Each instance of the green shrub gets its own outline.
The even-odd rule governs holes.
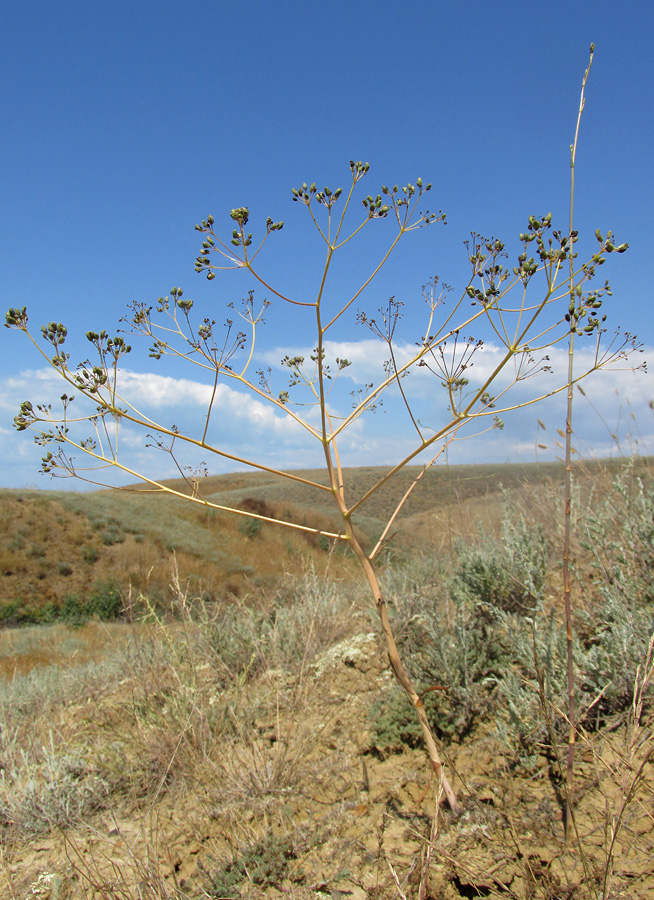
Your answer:
[[[76,595],[69,595],[65,597],[58,614],[61,620],[72,625],[80,625],[95,616],[103,620],[108,620],[116,618],[122,613],[123,605],[118,587],[113,581],[96,583],[88,597],[84,601]]]
[[[532,766],[540,754],[550,756],[556,752],[557,745],[567,739],[566,721],[560,713],[567,708],[566,632],[556,617],[554,608],[541,607],[530,617],[508,613],[501,614],[500,618],[511,648],[511,658],[506,670],[497,681],[498,694],[502,701],[498,706],[496,725],[496,732],[507,749],[512,762]],[[577,642],[574,655],[579,659],[579,646]]]
[[[52,600],[39,608],[39,621],[45,624],[49,624],[53,622],[57,619],[59,612],[57,605]]]
[[[13,600],[0,603],[0,625],[7,627],[12,627],[35,624],[45,621],[53,621],[48,618],[43,618],[44,615],[48,615],[53,604],[49,604],[45,607],[26,605],[21,601]]]
[[[117,585],[112,581],[96,583],[85,605],[85,611],[88,616],[96,616],[103,620],[108,620],[116,618],[120,616],[123,610],[123,602]]]
[[[654,626],[654,546],[654,487],[632,477],[629,470],[620,474],[600,502],[590,502],[586,515],[583,564],[595,586],[596,595],[576,614],[573,648],[577,724],[588,730],[601,728],[613,718],[630,710],[637,671],[644,661]],[[567,710],[566,630],[554,606],[541,600],[529,616],[498,610],[498,615],[511,646],[511,666],[498,682],[498,691],[504,702],[504,713],[498,721],[498,733],[517,761],[534,762],[537,754],[556,755],[558,746],[566,742],[568,726],[563,711]]]
[[[92,564],[96,562],[99,558],[98,553],[96,548],[92,546],[86,546],[82,548],[81,555],[85,562]]]
[[[585,527],[585,534],[582,545],[589,553],[599,569],[598,585],[605,595],[609,592],[622,594],[627,601],[654,602],[654,580],[651,575],[654,570],[654,482],[645,483],[641,478],[634,477],[629,466],[615,478],[611,487],[599,502],[590,506]]]
[[[289,862],[296,857],[291,841],[287,838],[273,834],[268,835],[252,846],[242,851],[211,874],[204,870],[208,877],[208,883],[205,887],[206,895],[211,898],[240,898],[238,887],[245,879],[260,887],[279,887],[281,883],[288,875]]]
[[[261,520],[247,517],[249,518],[242,519],[239,524],[239,532],[246,537],[250,539],[253,539],[261,533],[263,526]]]
[[[437,736],[461,739],[471,731],[479,719],[489,714],[494,686],[505,663],[506,650],[500,639],[494,614],[483,606],[459,602],[447,617],[444,607],[433,603],[425,603],[421,612],[411,622],[402,642],[402,650],[411,657],[411,668],[417,681],[419,692],[430,692],[424,696],[430,722]]]
[[[504,521],[500,540],[485,538],[473,545],[460,543],[458,547],[458,566],[450,586],[450,592],[455,602],[468,600],[511,612],[526,613],[533,609],[543,599],[547,567],[547,547],[542,530],[530,527],[522,516],[516,519],[507,514]]]
[[[632,579],[640,581],[639,573],[623,574],[618,583],[602,585],[603,600],[592,607],[590,611],[580,614],[580,629],[583,641],[583,663],[580,688],[586,704],[593,703],[592,717],[595,727],[600,727],[609,716],[625,711],[631,707],[636,674],[645,659],[650,638],[654,631],[654,607],[649,603],[643,603],[635,591],[629,596],[628,587]]]
[[[430,724],[438,736],[461,739],[472,730],[479,719],[490,714],[496,681],[506,664],[506,651],[494,608],[455,590],[451,598],[444,597],[433,587],[446,581],[443,571],[423,563],[400,567],[387,573],[384,588],[390,604],[399,647],[416,681],[416,689],[422,693]],[[386,705],[384,717],[405,713],[395,700]],[[388,722],[384,722],[383,731],[394,731]],[[373,739],[383,741],[381,733]]]
[[[32,544],[28,550],[27,549],[26,554],[29,558],[38,559],[43,559],[46,555],[46,551],[43,545]]]
[[[64,622],[74,626],[79,626],[89,619],[85,607],[85,603],[75,594],[69,594],[64,599],[59,609],[59,619]]]
[[[596,724],[600,725],[609,716],[630,708],[637,669],[643,662],[654,627],[654,484],[635,477],[630,466],[619,473],[600,503],[590,505],[583,544],[588,553],[586,563],[592,566],[595,586],[600,598],[579,615],[578,629],[584,652],[581,685],[582,692],[595,702],[593,713]]]
[[[476,542],[460,543],[453,573],[448,580],[442,571],[413,573],[413,579],[390,587],[398,643],[422,694],[430,723],[438,737],[461,740],[481,721],[499,716],[498,731],[523,761],[546,747],[554,732],[544,716],[544,709],[566,708],[565,629],[543,611],[548,559],[547,544],[540,529],[513,513],[513,519],[507,514],[498,540],[480,535]],[[373,745],[378,752],[389,752],[422,739],[418,727],[408,731],[410,704],[386,697],[373,711]],[[446,584],[445,597],[434,589],[434,584]]]
[[[0,623],[7,625],[15,624],[19,613],[19,603],[15,600],[7,601],[0,603]]]
[[[117,525],[109,524],[101,536],[102,543],[108,546],[124,542],[125,538],[124,534]]]
[[[422,746],[423,737],[422,730],[405,692],[395,686],[373,704],[370,711],[370,732],[369,745],[371,752],[382,760],[393,754],[401,753],[404,749]],[[435,704],[432,695],[427,695],[424,700],[426,709],[431,722],[439,718],[434,709]]]

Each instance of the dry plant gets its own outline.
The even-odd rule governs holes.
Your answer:
[[[55,320],[40,328],[45,347],[30,329],[26,308],[11,308],[6,315],[6,326],[25,334],[42,357],[74,393],[62,393],[60,413],[47,403],[23,402],[14,423],[19,431],[30,429],[46,451],[41,470],[104,486],[113,472],[144,483],[142,490],[177,496],[190,503],[314,533],[346,544],[359,562],[375,604],[393,672],[416,710],[433,771],[452,810],[460,807],[446,774],[422,699],[399,654],[378,576],[380,555],[404,502],[420,481],[420,473],[397,504],[372,551],[365,547],[355,520],[369,499],[412,461],[423,460],[425,472],[470,425],[481,432],[502,426],[502,416],[568,389],[589,374],[622,362],[638,346],[632,334],[617,332],[606,341],[605,317],[598,314],[609,287],[588,288],[609,255],[628,249],[596,231],[596,248],[579,262],[576,230],[553,228],[551,213],[530,217],[512,262],[505,242],[473,233],[466,246],[470,269],[468,282],[452,302],[450,288],[435,278],[423,289],[424,325],[399,352],[403,302],[393,297],[374,315],[355,306],[402,240],[417,230],[446,220],[444,214],[420,210],[432,186],[421,179],[362,197],[362,215],[354,212],[355,199],[370,164],[351,160],[349,185],[333,190],[303,183],[292,191],[294,201],[305,210],[324,250],[325,262],[312,283],[319,285],[309,300],[269,284],[259,264],[262,247],[282,230],[283,222],[266,219],[258,246],[248,228],[250,212],[246,206],[231,209],[231,235],[208,216],[196,229],[204,237],[195,268],[211,281],[220,269],[235,269],[252,278],[292,316],[294,330],[312,324],[314,348],[307,356],[290,351],[280,362],[290,377],[281,390],[274,388],[272,370],[257,367],[255,344],[271,301],[257,302],[251,289],[240,304],[229,303],[224,332],[210,315],[197,319],[195,305],[178,287],[152,305],[133,303],[122,332],[147,338],[151,357],[189,363],[205,380],[211,398],[195,430],[184,432],[155,419],[122,390],[123,362],[132,349],[122,335],[110,337],[106,330],[86,332],[93,358],[74,364],[65,348],[68,330]],[[327,484],[278,470],[255,458],[245,458],[213,442],[215,406],[221,384],[231,384],[250,393],[277,415],[287,416],[323,450]],[[341,527],[330,531],[215,503],[202,493],[206,463],[194,470],[183,460],[183,449],[274,474],[332,496]],[[361,417],[378,407],[385,395],[397,397],[405,412],[406,431],[414,445],[370,489],[355,497],[345,486],[339,444]],[[364,380],[348,393],[340,388],[351,361],[332,354],[331,338],[352,334],[357,324],[380,341],[387,356],[376,385]],[[387,229],[379,262],[360,278],[346,300],[336,300],[327,288],[340,254],[365,230]],[[168,455],[187,484],[183,492],[128,466],[119,447],[119,434],[124,427],[142,429],[147,446]],[[572,331],[594,345],[588,370],[545,386],[551,348],[564,344]],[[484,356],[484,340],[472,336],[476,328],[490,335],[500,351],[475,385],[468,376]],[[433,390],[426,399],[422,385],[430,374],[443,394],[446,417],[433,420]],[[524,392],[512,400],[511,389],[519,384]]]
[[[158,832],[156,820],[150,818],[144,822],[136,836],[122,833],[119,825],[115,820],[111,840],[89,828],[89,832],[98,842],[98,847],[89,851],[88,843],[83,849],[73,837],[64,833],[66,856],[84,897],[89,898],[103,897],[107,900],[191,900],[190,896],[180,885],[173,866],[161,862],[171,855],[165,841]]]
[[[112,670],[106,669],[102,690],[95,690],[84,667],[69,674],[78,691],[61,689],[48,703],[46,682],[23,700],[16,683],[9,698],[0,697],[0,746],[3,763],[0,784],[0,822],[2,842],[12,851],[33,833],[56,832],[65,846],[69,867],[56,863],[57,877],[79,897],[105,897],[120,900],[182,900],[189,895],[174,871],[165,796],[192,794],[187,823],[193,833],[199,820],[227,819],[233,833],[254,809],[267,822],[279,817],[289,797],[302,797],[302,787],[332,776],[336,764],[317,751],[315,730],[308,726],[312,701],[310,664],[355,621],[348,590],[320,579],[310,566],[303,577],[280,587],[281,595],[259,608],[238,606],[229,620],[225,609],[208,607],[182,585],[174,567],[170,587],[176,603],[175,615],[167,620],[153,606],[128,647],[117,653]],[[63,733],[47,731],[48,723],[60,721],[59,707],[67,707]],[[125,818],[124,804],[139,808],[137,829]],[[7,866],[4,874],[12,891],[18,891],[19,874]],[[34,884],[46,888],[45,876]]]
[[[646,656],[636,673],[631,710],[622,745],[609,738],[603,752],[593,754],[599,777],[607,776],[615,787],[613,807],[607,795],[604,813],[605,825],[605,858],[599,888],[596,893],[597,900],[610,900],[615,874],[615,859],[617,846],[620,841],[630,846],[631,853],[625,854],[632,864],[634,860],[640,862],[642,875],[648,871],[651,863],[647,846],[644,853],[638,839],[644,834],[651,834],[654,824],[652,809],[654,790],[651,779],[652,769],[651,761],[654,755],[654,729],[651,725],[645,726],[643,719],[643,708],[646,696],[654,683],[654,633],[650,640]],[[641,818],[643,825],[633,828],[634,815]]]
[[[567,802],[567,760],[563,756],[558,760],[563,798],[561,805],[564,821],[569,816],[564,845],[549,872],[558,871],[560,879],[566,882],[572,897],[580,890],[593,900],[605,900],[622,895],[628,885],[636,887],[651,871],[651,836],[654,817],[652,810],[654,791],[652,784],[652,760],[654,756],[654,729],[645,714],[645,706],[651,703],[651,693],[654,682],[654,633],[650,639],[645,656],[636,671],[630,708],[622,715],[617,715],[599,734],[588,733],[580,723],[575,726],[575,738],[586,761],[577,764],[577,795],[574,805]],[[514,841],[519,859],[529,861],[529,855],[523,848],[509,813],[506,822]],[[566,709],[553,706],[548,715],[566,721]],[[547,884],[532,873],[535,889],[546,893]],[[603,695],[601,690],[594,699],[598,703]]]
[[[574,391],[574,354],[576,327],[583,311],[583,305],[578,306],[578,298],[575,291],[574,274],[574,262],[571,257],[569,279],[570,303],[568,313],[572,324],[568,340],[568,372],[567,407],[565,433],[565,500],[563,553],[563,592],[566,628],[566,665],[568,696],[567,716],[569,726],[566,777],[565,824],[566,836],[570,836],[573,810],[574,758],[576,728],[572,608],[571,599],[570,566],[572,480],[572,422]],[[574,140],[572,145],[570,162],[571,174],[569,232],[573,232],[574,214],[575,166],[580,125],[585,102],[585,89],[593,58],[595,45],[591,44],[589,65],[584,74]]]

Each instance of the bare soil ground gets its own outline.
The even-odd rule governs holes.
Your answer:
[[[376,634],[364,628],[317,656],[299,675],[271,669],[246,691],[218,692],[212,671],[200,672],[187,719],[179,718],[160,673],[162,719],[155,723],[129,716],[144,688],[127,673],[122,681],[60,708],[51,724],[67,742],[85,748],[87,770],[107,782],[110,756],[113,782],[110,795],[88,805],[70,826],[33,835],[5,826],[2,836],[2,896],[14,900],[92,898],[346,897],[403,898],[577,898],[596,897],[637,900],[654,897],[654,829],[652,721],[623,722],[577,747],[577,800],[574,833],[566,846],[555,771],[545,758],[532,770],[511,769],[487,726],[461,744],[446,748],[447,764],[463,809],[456,816],[441,804],[435,817],[435,792],[420,748],[382,758],[370,748],[370,712],[376,699],[395,688]],[[214,705],[232,726],[215,725],[213,733],[198,734],[207,712],[193,720],[194,703]]]

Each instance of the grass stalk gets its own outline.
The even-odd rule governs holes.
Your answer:
[[[566,771],[565,830],[567,842],[571,839],[574,804],[574,765],[576,730],[576,712],[574,674],[573,631],[570,572],[571,517],[572,495],[572,426],[574,383],[574,352],[576,327],[578,320],[573,314],[576,306],[576,294],[574,280],[574,255],[570,253],[569,293],[571,314],[568,347],[568,379],[565,436],[565,493],[563,559],[563,587],[566,630],[568,721],[568,739]],[[576,155],[581,118],[585,104],[585,87],[593,60],[594,44],[591,44],[589,63],[583,78],[574,141],[571,147],[570,167],[571,175],[569,223],[569,234],[571,246],[574,240],[574,211]]]

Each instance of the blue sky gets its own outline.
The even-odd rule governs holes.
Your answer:
[[[357,305],[373,312],[393,294],[405,303],[400,346],[405,349],[423,335],[422,285],[435,274],[461,291],[469,272],[463,242],[472,231],[503,238],[514,252],[529,215],[552,211],[556,223],[566,229],[569,198],[569,155],[589,43],[596,45],[577,157],[576,227],[591,239],[596,227],[630,243],[630,251],[606,264],[614,295],[605,306],[610,323],[638,333],[651,360],[654,332],[648,264],[653,181],[651,173],[654,9],[648,2],[538,5],[513,2],[311,3],[255,0],[247,4],[148,2],[93,4],[63,1],[4,4],[0,19],[2,217],[0,221],[0,276],[6,308],[27,306],[31,324],[62,320],[69,328],[70,353],[81,361],[89,352],[82,335],[89,330],[113,332],[132,301],[152,302],[179,284],[204,315],[225,318],[227,304],[257,285],[243,270],[221,273],[210,283],[193,271],[201,241],[193,226],[210,213],[230,238],[229,209],[246,204],[255,237],[268,216],[286,223],[260,257],[265,279],[296,297],[312,295],[323,252],[301,205],[292,203],[290,189],[304,182],[348,187],[350,159],[370,161],[364,193],[376,195],[381,185],[431,180],[430,208],[446,212],[448,222],[409,234]],[[0,329],[0,486],[67,487],[37,474],[42,453],[27,433],[15,434],[11,424],[21,400],[50,400],[61,392],[23,336]],[[616,452],[610,433],[618,433],[623,449],[654,453],[651,376],[620,372],[596,377],[576,405],[578,448],[590,453]],[[219,437],[230,451],[282,468],[320,464],[319,448],[288,428],[277,410],[226,387],[218,407]],[[195,371],[149,360],[145,343],[134,342],[125,377],[137,395],[164,423],[196,428],[206,390]],[[556,430],[564,425],[560,402],[505,416],[506,429],[452,447],[450,461],[533,460],[537,438],[549,447],[539,457],[556,455]],[[392,395],[384,411],[359,421],[343,448],[345,464],[388,463],[407,450],[414,439]],[[284,387],[279,358],[312,347],[310,331],[294,309],[274,303],[259,341],[259,364],[272,367],[276,386]],[[340,262],[329,287],[335,299],[357,283],[388,240],[387,222],[375,222]],[[334,337],[354,362],[347,376],[374,380],[373,363],[383,360],[352,322]],[[121,450],[125,463],[154,475],[174,474],[169,458],[143,449],[139,436],[126,428]],[[211,472],[233,469],[226,461],[206,459]],[[420,386],[417,393],[429,415],[429,390]],[[176,389],[166,378],[185,378]]]

